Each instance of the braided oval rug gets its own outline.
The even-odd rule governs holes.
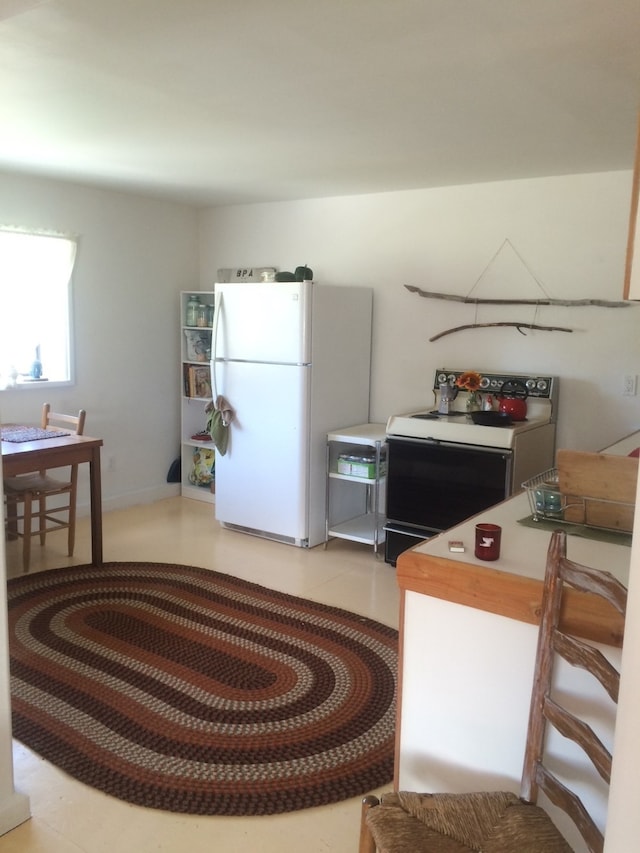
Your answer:
[[[212,571],[186,566],[151,563],[107,563],[102,569],[82,566],[30,574],[8,581],[13,736],[79,781],[130,803],[174,812],[207,815],[264,815],[304,809],[360,795],[392,781],[397,673],[397,631],[339,608],[314,603]]]

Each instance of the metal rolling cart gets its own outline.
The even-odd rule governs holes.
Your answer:
[[[339,538],[372,545],[376,556],[385,537],[384,491],[386,478],[386,424],[368,423],[335,430],[327,434],[327,486],[326,491],[325,548],[330,538]]]

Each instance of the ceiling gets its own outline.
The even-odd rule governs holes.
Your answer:
[[[501,180],[632,168],[640,81],[640,0],[292,0],[0,0],[0,168],[143,192],[200,205],[212,205],[345,195]]]

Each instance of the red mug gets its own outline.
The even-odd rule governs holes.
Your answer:
[[[479,559],[490,561],[498,559],[500,555],[501,533],[501,526],[489,523],[478,523],[475,527],[475,556]]]

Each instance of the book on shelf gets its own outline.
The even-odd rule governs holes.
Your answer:
[[[208,366],[203,366],[189,365],[187,371],[186,396],[194,398],[211,398],[212,394],[210,378],[210,370]]]

